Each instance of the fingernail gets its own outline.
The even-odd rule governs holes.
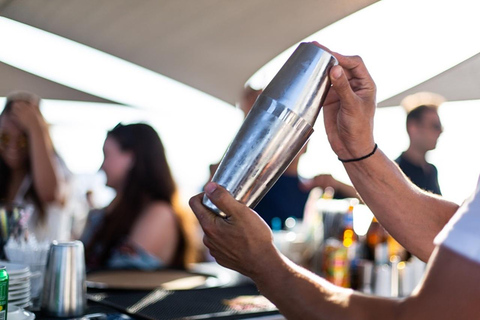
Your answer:
[[[331,72],[331,76],[335,79],[339,79],[341,76],[343,71],[341,67],[339,66],[334,66],[333,68],[332,66]]]
[[[209,182],[205,187],[205,192],[210,195],[217,189],[217,184],[213,182]]]

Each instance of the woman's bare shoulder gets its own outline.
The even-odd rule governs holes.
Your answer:
[[[157,225],[159,223],[166,224],[170,224],[174,225],[176,221],[174,211],[171,205],[165,201],[154,201],[146,206],[139,220],[139,224],[144,225],[149,224],[153,224]]]
[[[144,210],[140,218],[134,227],[129,239],[138,245],[148,252],[158,257],[167,264],[171,261],[172,253],[176,249],[179,234],[178,231],[176,216],[171,205],[166,202],[160,201],[155,201],[148,205]]]

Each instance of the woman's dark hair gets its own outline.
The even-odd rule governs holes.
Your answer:
[[[11,170],[3,160],[0,156],[0,202],[6,202],[7,200],[9,186],[11,182]],[[35,207],[38,212],[40,222],[43,222],[45,220],[46,212],[45,205],[40,199],[32,183],[25,195],[25,198],[30,199],[34,203]],[[0,119],[6,115],[10,114],[14,101],[10,99],[6,104],[1,114],[0,115]],[[31,172],[30,158],[28,158],[27,167],[28,172]]]
[[[113,138],[120,146],[123,151],[129,151],[133,153],[134,163],[126,178],[124,188],[121,192],[121,198],[109,214],[105,216],[103,223],[86,246],[86,254],[87,262],[92,255],[96,257],[99,267],[104,267],[111,253],[110,250],[120,241],[130,233],[133,226],[147,205],[153,201],[164,201],[173,207],[177,217],[177,221],[180,226],[180,241],[177,253],[171,267],[184,267],[188,240],[182,219],[175,207],[176,186],[167,161],[163,145],[157,133],[151,126],[141,123],[125,125],[118,124],[115,128],[108,132],[107,137]]]

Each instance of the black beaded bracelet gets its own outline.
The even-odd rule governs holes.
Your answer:
[[[351,162],[360,161],[365,159],[371,156],[376,152],[377,148],[378,147],[376,143],[375,144],[374,148],[372,152],[364,156],[358,158],[350,159],[342,159],[339,157],[338,156],[338,160],[344,163]]]

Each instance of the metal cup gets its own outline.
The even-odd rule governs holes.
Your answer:
[[[236,199],[253,209],[283,173],[308,140],[313,131],[313,126],[328,92],[330,81],[328,76],[329,70],[338,62],[332,55],[312,43],[301,43],[258,98],[224,156],[212,180],[227,189]],[[202,203],[211,210],[221,216],[226,216],[205,196]]]
[[[86,307],[86,276],[84,250],[83,244],[79,241],[65,242],[52,241],[47,260],[44,282],[42,302],[42,310],[45,314],[58,317],[74,317],[83,315]]]

